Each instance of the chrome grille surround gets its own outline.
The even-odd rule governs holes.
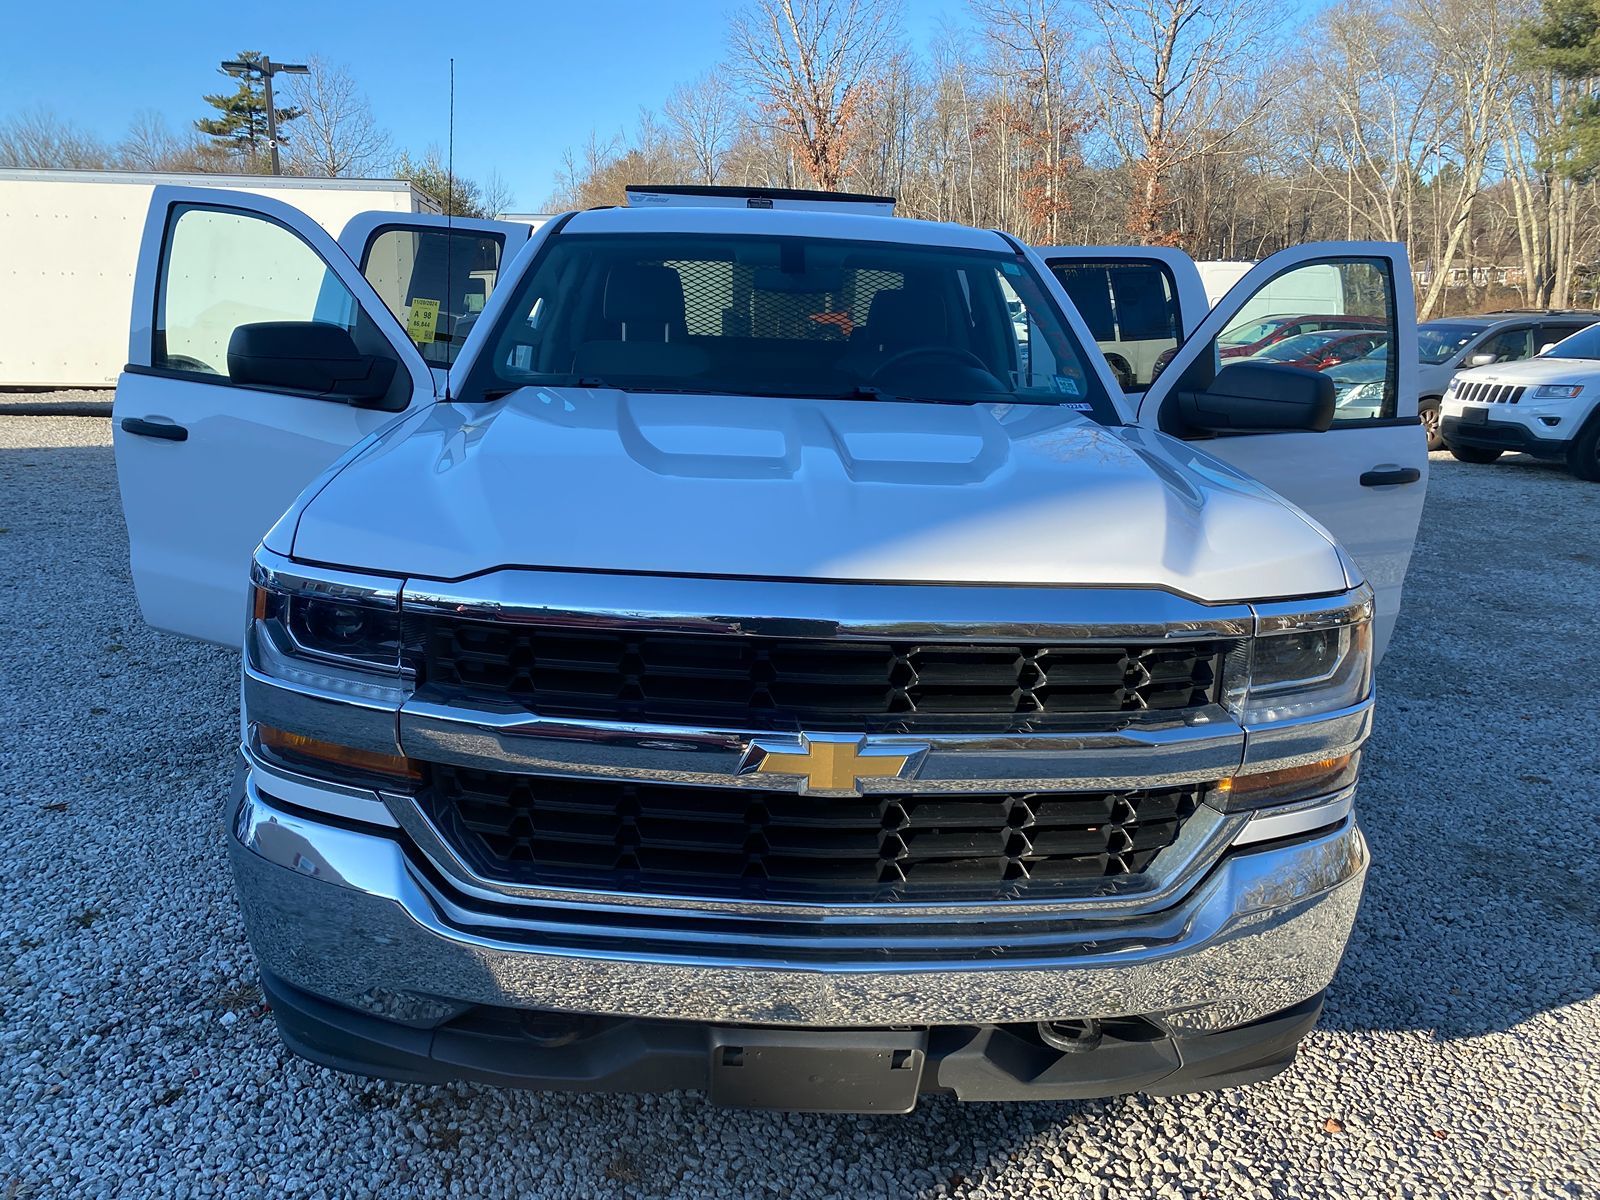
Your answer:
[[[1304,600],[1210,605],[1152,589],[808,583],[617,576],[536,570],[504,570],[451,585],[411,579],[402,588],[402,608],[522,623],[545,621],[794,637],[1049,640],[1060,643],[1219,641],[1345,622],[1372,611],[1368,587]],[[1371,729],[1371,696],[1346,711],[1245,730],[1220,703],[1179,710],[1083,714],[1045,732],[863,736],[863,751],[910,750],[918,764],[914,778],[858,780],[859,794],[1079,793],[1201,785],[1236,772],[1297,764],[1358,748]],[[1205,875],[1249,822],[1200,804],[1175,840],[1140,871],[1043,889],[1001,888],[983,901],[905,897],[889,903],[757,899],[519,883],[483,876],[443,838],[414,795],[377,793],[432,891],[465,910],[522,911],[528,921],[653,909],[680,915],[748,913],[779,920],[885,919],[919,924],[930,919],[1005,919],[1008,913],[1069,918],[1147,913],[1171,904]],[[512,703],[475,708],[440,702],[409,678],[397,678],[381,700],[350,711],[366,739],[424,762],[525,775],[803,792],[803,781],[739,771],[755,742],[771,745],[787,736],[746,730],[547,718]],[[331,709],[350,708],[347,694],[278,677],[268,648],[247,637],[244,667],[246,714],[294,728],[324,728]],[[295,571],[319,571],[281,560]]]
[[[1260,631],[1316,627],[1371,608],[1368,589],[1306,601],[1209,605],[1154,589],[983,587],[762,581],[597,575],[539,570],[503,570],[450,586],[408,580],[401,605],[408,617],[442,616],[515,625],[735,636],[968,643],[1000,640],[1082,645],[1236,643]],[[919,764],[914,778],[858,780],[862,796],[1084,792],[1200,785],[1273,758],[1274,738],[1284,738],[1285,759],[1358,746],[1370,728],[1371,701],[1315,726],[1248,734],[1220,704],[1212,702],[1175,710],[1077,714],[1039,731],[866,733],[864,747],[913,751]],[[435,694],[425,681],[398,711],[399,745],[413,759],[476,771],[724,789],[803,790],[802,782],[739,772],[754,742],[772,743],[772,731],[551,717],[508,699]],[[623,888],[553,886],[474,868],[473,854],[452,841],[415,797],[392,797],[394,816],[439,872],[438,885],[458,890],[462,903],[544,904],[582,896],[597,903],[758,912],[902,915],[1006,910],[1118,911],[1167,902],[1220,855],[1242,824],[1202,804],[1143,870],[1038,888],[1002,886],[985,899],[897,896],[892,903],[670,894]]]

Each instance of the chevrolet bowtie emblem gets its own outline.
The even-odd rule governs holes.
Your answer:
[[[859,780],[870,778],[898,778],[914,771],[927,751],[927,746],[902,744],[878,748],[867,746],[864,738],[847,736],[803,735],[798,745],[789,741],[757,740],[752,742],[739,767],[739,774],[757,773],[802,777],[801,791],[850,795],[859,794]]]

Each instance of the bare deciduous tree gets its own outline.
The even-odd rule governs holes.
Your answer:
[[[33,108],[22,112],[0,124],[0,166],[37,169],[58,168],[92,169],[110,166],[115,152],[98,139],[43,108]]]
[[[741,113],[727,81],[719,71],[711,71],[690,82],[678,85],[669,96],[663,110],[666,121],[692,162],[697,182],[712,186],[719,181],[729,152],[740,125]]]
[[[837,189],[845,171],[845,160],[864,117],[878,69],[897,36],[896,14],[886,0],[756,0],[734,17],[729,37],[734,69],[753,92],[766,124],[789,143],[803,170],[820,188]]]
[[[1176,168],[1219,151],[1261,112],[1271,95],[1260,86],[1271,18],[1281,10],[1264,0],[1121,0],[1095,8],[1103,29],[1103,70],[1093,72],[1105,127],[1136,173],[1128,214],[1128,229],[1139,241],[1154,242],[1173,240],[1166,221],[1169,177]],[[1241,96],[1255,96],[1253,103],[1237,104]]]
[[[296,136],[290,152],[290,163],[297,174],[332,177],[360,177],[382,172],[394,156],[390,137],[377,121],[367,98],[346,68],[313,55],[308,75],[287,75],[289,100],[302,113],[295,125]]]
[[[492,169],[484,178],[480,203],[486,217],[500,217],[510,210],[515,202],[515,196],[509,184],[498,169]]]

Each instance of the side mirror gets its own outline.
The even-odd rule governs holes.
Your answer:
[[[1333,422],[1336,404],[1335,382],[1325,374],[1294,367],[1245,361],[1223,367],[1204,391],[1176,393],[1177,410],[1188,431],[1207,434],[1326,431]]]
[[[312,321],[276,321],[244,324],[235,328],[230,338],[227,356],[228,371],[232,382],[303,392],[364,407],[383,408],[397,365],[392,358],[361,354],[348,330],[338,325]]]
[[[1468,357],[1465,365],[1469,368],[1473,368],[1492,365],[1497,361],[1497,356],[1491,353],[1477,353]]]

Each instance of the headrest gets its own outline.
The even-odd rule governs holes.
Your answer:
[[[670,326],[681,327],[685,320],[685,303],[681,278],[677,271],[664,265],[626,263],[613,266],[608,276],[603,304],[603,318],[613,322],[657,327]]]
[[[943,342],[948,332],[948,324],[945,306],[938,297],[920,289],[902,288],[877,292],[870,303],[866,325],[866,342],[875,345],[919,345]]]

